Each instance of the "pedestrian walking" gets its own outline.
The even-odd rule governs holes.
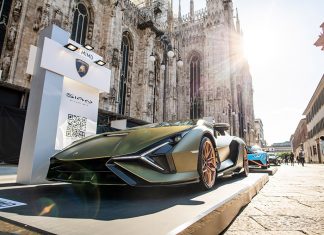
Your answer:
[[[295,161],[294,157],[294,154],[295,153],[291,152],[290,157],[291,166],[294,166],[294,159]]]
[[[288,166],[288,155],[285,155],[284,158],[286,166],[287,164]]]
[[[304,153],[302,149],[299,153],[299,158],[303,167],[304,167],[305,159]]]

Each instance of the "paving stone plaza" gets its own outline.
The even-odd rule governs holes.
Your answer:
[[[271,177],[268,183],[242,212],[236,219],[225,233],[226,235],[243,234],[324,234],[324,165],[306,165],[305,167],[295,164],[295,167],[284,165],[280,166],[278,171],[275,175]]]

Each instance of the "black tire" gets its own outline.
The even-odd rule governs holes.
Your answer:
[[[201,187],[205,190],[208,190],[212,188],[215,184],[217,173],[217,162],[216,155],[213,143],[211,141],[208,137],[203,137],[202,142],[201,140],[198,156],[198,163],[197,170],[199,174],[200,178],[200,182],[199,183]]]

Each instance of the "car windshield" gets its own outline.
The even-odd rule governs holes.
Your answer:
[[[130,129],[148,128],[166,127],[177,126],[191,126],[196,125],[198,120],[187,120],[185,121],[181,121],[169,122],[165,122],[149,124],[141,126],[139,126],[131,128]]]
[[[251,150],[257,152],[258,151],[262,151],[262,149],[258,146],[253,146],[252,145]]]
[[[262,152],[262,149],[258,146],[248,146],[247,149],[248,150],[248,154],[256,153],[261,152]]]

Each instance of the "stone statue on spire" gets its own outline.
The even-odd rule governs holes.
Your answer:
[[[194,9],[194,0],[190,0],[190,16],[193,21],[194,18],[194,14],[195,10]]]
[[[182,20],[182,14],[181,10],[182,12],[181,5],[181,0],[177,0],[179,1],[178,14],[178,21],[181,22]]]
[[[236,10],[236,29],[237,33],[241,33],[241,29],[239,17],[237,7]]]

